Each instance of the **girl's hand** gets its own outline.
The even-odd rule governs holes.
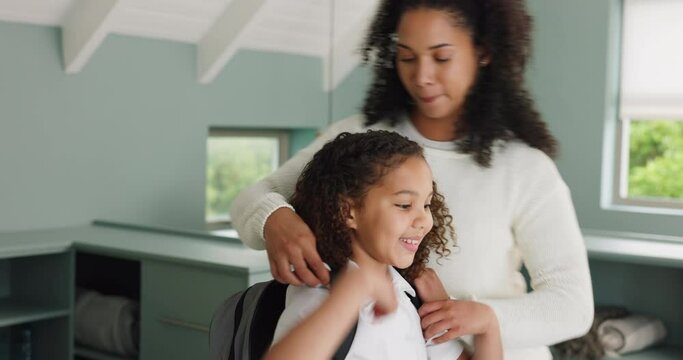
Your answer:
[[[472,301],[456,300],[445,300],[426,303],[418,310],[425,339],[429,339],[433,336],[447,330],[444,334],[432,340],[433,343],[438,344],[465,335],[482,335],[491,332],[498,332],[498,322],[494,312],[490,307],[484,304]]]
[[[264,227],[264,237],[272,275],[277,281],[299,286],[305,283],[310,286],[329,283],[329,273],[316,250],[316,238],[308,226],[295,212],[288,208],[280,208],[269,216]]]
[[[386,266],[377,267],[363,266],[359,268],[347,266],[344,272],[337,281],[331,288],[331,292],[341,291],[345,293],[349,299],[357,298],[351,294],[357,293],[361,300],[361,304],[369,299],[375,301],[374,312],[375,316],[382,316],[394,312],[398,306],[398,301],[391,277]]]
[[[381,316],[395,312],[398,306],[398,301],[391,277],[388,271],[376,272],[371,276],[374,276],[373,283],[371,287],[371,295],[375,302],[374,312],[375,316]]]
[[[423,303],[450,299],[449,296],[435,271],[430,268],[425,268],[423,272],[413,281],[418,294]]]

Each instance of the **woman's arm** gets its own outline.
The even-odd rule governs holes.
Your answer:
[[[358,319],[359,309],[371,299],[375,299],[376,303],[375,308],[376,313],[381,314],[393,312],[397,306],[396,295],[390,278],[387,273],[371,273],[367,271],[358,269],[348,269],[335,283],[328,298],[319,307],[275,344],[271,348],[265,358],[269,360],[301,358],[304,353],[307,359],[327,359],[331,358]]]
[[[511,170],[523,175],[514,176],[512,182],[508,183],[514,213],[510,223],[516,246],[530,275],[532,291],[521,296],[505,298],[477,298],[477,301],[489,305],[494,311],[498,319],[504,347],[508,349],[546,346],[583,335],[589,330],[593,317],[593,298],[586,249],[576,218],[569,190],[561,178],[552,160],[538,151],[537,155],[523,156],[524,163],[509,164],[510,158],[504,159]],[[501,282],[500,287],[509,285]]]
[[[268,252],[271,270],[274,278],[282,282],[300,286],[303,282],[310,286],[329,282],[329,275],[320,260],[315,247],[315,239],[309,228],[291,208],[287,200],[293,193],[296,182],[304,167],[321,147],[341,132],[358,132],[363,130],[362,117],[353,117],[333,124],[310,145],[300,151],[275,172],[269,176],[241,192],[234,201],[230,211],[233,226],[239,232],[240,238],[248,247],[261,250],[265,248]],[[290,264],[296,268],[294,273],[290,272]]]
[[[549,345],[581,336],[587,332],[592,324],[594,308],[591,282],[585,245],[576,218],[569,191],[565,183],[558,179],[559,183],[541,198],[525,204],[513,230],[524,263],[530,276],[533,291],[518,298],[502,299],[479,299],[494,309],[501,325],[502,336],[506,348],[516,348]]]

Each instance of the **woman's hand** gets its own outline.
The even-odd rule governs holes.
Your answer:
[[[484,304],[472,301],[456,300],[443,300],[425,303],[418,311],[421,318],[421,323],[425,339],[429,339],[435,335],[448,330],[446,333],[432,340],[433,343],[438,344],[465,335],[483,335],[487,333],[498,333],[498,322],[494,312],[490,307]]]
[[[264,237],[272,275],[277,281],[299,286],[303,283],[312,286],[329,283],[329,273],[322,261],[316,249],[316,238],[308,226],[295,212],[288,208],[280,208],[271,214],[266,221],[264,228]],[[294,272],[290,266],[293,266]]]
[[[421,274],[413,281],[418,294],[423,303],[450,299],[449,296],[436,272],[430,268],[425,268]]]

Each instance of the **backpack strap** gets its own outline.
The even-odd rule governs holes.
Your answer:
[[[419,295],[415,296],[410,295],[408,292],[404,292],[408,297],[415,308],[419,310],[419,309],[423,304],[422,300],[419,297]],[[417,293],[415,284],[411,281],[409,284],[415,291],[416,295]]]
[[[246,295],[247,291],[244,291],[239,300],[236,306],[234,322],[233,329],[238,329],[241,322],[243,310],[244,299]],[[236,337],[233,335],[231,342],[230,349],[230,353],[227,360],[236,360],[235,347],[235,341]]]
[[[336,351],[331,360],[341,360],[345,359],[349,351],[354,340],[358,323],[358,319],[356,321],[345,338]],[[334,284],[343,270],[343,268],[337,268],[330,271],[330,287]]]
[[[250,350],[249,355],[250,359],[262,359],[266,351],[270,348],[279,318],[285,307],[286,292],[288,285],[272,280],[266,287],[259,298],[257,307],[261,311],[255,311],[250,329],[249,344]]]
[[[336,351],[331,360],[344,360],[346,357],[350,349],[356,334],[358,322],[356,321],[352,328],[347,335],[342,343]]]

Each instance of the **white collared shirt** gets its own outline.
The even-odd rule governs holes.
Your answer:
[[[369,360],[392,359],[430,360],[441,359],[456,360],[463,350],[462,345],[456,340],[452,340],[443,344],[435,345],[426,342],[423,337],[418,313],[404,291],[415,297],[415,291],[401,275],[394,269],[390,267],[392,281],[397,294],[398,304],[398,310],[392,313],[376,319],[373,312],[374,302],[370,302],[361,307],[355,337],[346,359],[365,359]],[[303,286],[288,286],[285,309],[280,317],[275,331],[273,343],[277,341],[323,303],[329,294],[328,290],[322,287],[314,288]]]

